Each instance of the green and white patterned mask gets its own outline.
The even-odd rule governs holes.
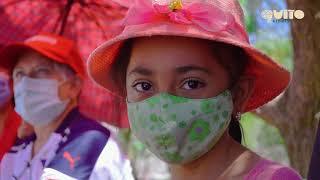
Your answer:
[[[167,163],[176,164],[180,164],[187,163],[199,158],[210,150],[219,140],[229,125],[233,108],[232,96],[228,90],[215,97],[207,99],[192,99],[171,95],[167,93],[161,93],[139,102],[127,103],[129,120],[133,134],[152,152],[159,158]]]

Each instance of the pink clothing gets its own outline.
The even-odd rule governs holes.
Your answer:
[[[245,180],[302,180],[302,177],[296,172],[292,169],[268,160],[263,159],[252,169],[244,179]]]

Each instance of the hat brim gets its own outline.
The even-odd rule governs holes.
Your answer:
[[[125,95],[117,88],[118,82],[116,82],[110,74],[112,65],[116,60],[116,58],[124,41],[130,39],[141,37],[162,36],[176,36],[196,38],[220,42],[236,46],[242,48],[246,53],[248,57],[248,65],[244,74],[254,77],[254,85],[252,94],[248,101],[247,105],[244,111],[247,112],[257,108],[262,105],[268,102],[277,96],[288,86],[290,79],[290,73],[269,57],[249,44],[240,40],[233,36],[219,33],[214,33],[208,36],[208,33],[198,32],[202,30],[195,28],[184,32],[183,34],[181,30],[169,30],[165,28],[156,28],[152,25],[153,28],[144,27],[144,29],[131,29],[106,42],[97,48],[89,57],[87,66],[90,78],[97,84],[112,93],[121,97]]]
[[[0,67],[1,67],[7,70],[11,73],[18,60],[19,56],[23,53],[27,51],[33,51],[42,55],[46,57],[59,63],[64,63],[63,59],[60,59],[62,58],[58,56],[48,52],[38,47],[23,43],[15,43],[4,47],[0,52],[0,59],[1,59],[0,63]]]

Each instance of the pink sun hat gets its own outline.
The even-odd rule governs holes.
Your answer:
[[[287,86],[290,80],[290,73],[266,55],[250,45],[248,35],[245,29],[244,24],[243,12],[237,0],[170,0],[136,0],[129,9],[124,20],[124,28],[122,32],[114,38],[107,41],[96,49],[89,57],[87,66],[89,75],[94,82],[116,95],[122,97],[126,96],[120,88],[119,83],[111,74],[113,70],[115,62],[119,60],[119,53],[124,44],[127,40],[139,37],[164,36],[176,36],[196,38],[225,43],[242,48],[246,53],[248,60],[248,64],[244,73],[254,78],[254,87],[252,95],[249,99],[245,112],[255,109],[271,100],[280,94]]]

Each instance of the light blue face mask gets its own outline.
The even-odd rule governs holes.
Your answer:
[[[44,126],[57,119],[57,117],[63,113],[71,99],[64,100],[66,101],[61,101],[58,95],[58,89],[61,84],[57,80],[47,79],[36,79],[27,77],[23,77],[23,79],[14,87],[15,107],[16,112],[21,116],[23,120],[29,123],[34,126]]]

